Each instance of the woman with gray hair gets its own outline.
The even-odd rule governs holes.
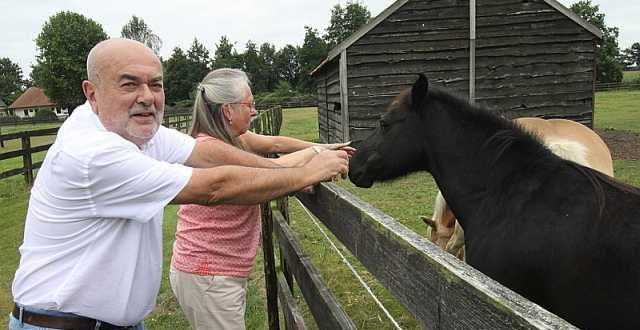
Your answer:
[[[260,232],[260,210],[258,205],[220,205],[216,206],[182,205],[178,212],[178,223],[171,262],[170,279],[172,289],[193,329],[245,329],[244,315],[245,311],[247,277],[251,270],[256,255]],[[247,151],[261,154],[274,153],[287,153],[274,161],[285,167],[305,165],[315,154],[327,149],[342,149],[351,154],[355,151],[348,143],[334,144],[318,144],[287,137],[261,135],[249,131],[250,122],[257,114],[247,75],[241,70],[224,68],[211,71],[198,86],[190,134],[198,140],[216,139]]]

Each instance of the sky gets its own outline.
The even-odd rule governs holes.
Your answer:
[[[335,4],[345,5],[347,0],[233,0],[229,1],[201,0],[162,1],[158,0],[113,0],[109,1],[79,0],[0,0],[0,58],[7,57],[22,68],[23,76],[27,78],[36,59],[37,49],[34,41],[49,17],[61,11],[70,11],[79,13],[99,23],[110,37],[119,37],[122,27],[135,15],[143,19],[147,24],[164,42],[159,54],[168,59],[174,48],[179,47],[186,51],[196,37],[212,53],[221,36],[226,35],[240,53],[244,49],[244,45],[250,40],[257,44],[269,42],[279,49],[287,44],[301,45],[304,39],[304,26],[315,27],[322,36],[329,22],[331,9]],[[629,48],[633,42],[640,42],[640,0],[591,0],[600,7],[600,12],[606,15],[606,25],[620,28],[619,44],[621,49]],[[394,0],[361,0],[374,17],[392,4]],[[566,7],[578,0],[559,0]]]

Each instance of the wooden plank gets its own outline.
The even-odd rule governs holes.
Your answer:
[[[26,131],[0,135],[0,140],[5,141],[9,140],[20,139],[25,136],[31,136],[29,137],[38,136],[44,136],[55,135],[57,132],[59,128],[57,126],[56,128],[52,128],[36,130]]]
[[[483,38],[497,35],[526,36],[546,35],[550,36],[561,35],[567,35],[571,34],[588,36],[590,39],[594,39],[593,35],[581,30],[574,24],[565,20],[558,20],[554,21],[546,21],[533,23],[517,22],[507,26],[502,26],[497,24],[478,26],[478,36]]]
[[[51,128],[36,130],[29,131],[23,132],[25,136],[33,137],[38,136],[45,136],[54,135],[58,133],[59,127],[54,127],[56,128]]]
[[[23,153],[24,152],[20,149],[21,150],[17,150],[1,153],[0,156],[0,160],[11,159],[11,158],[22,157]]]
[[[450,30],[467,29],[469,23],[468,18],[459,18],[449,19],[444,18],[440,19],[436,19],[427,21],[421,20],[413,20],[390,22],[386,22],[378,26],[370,32],[377,34],[406,32],[413,32],[432,31],[437,30],[443,32]]]
[[[43,161],[39,161],[41,162],[37,162],[33,163],[32,168],[35,169],[41,168],[41,167],[43,163]]]
[[[468,1],[452,0],[433,0],[429,1],[411,1],[406,5],[402,7],[402,11],[427,10],[439,10],[445,8],[449,8],[457,6],[458,7],[468,8]]]
[[[450,255],[427,240],[340,187],[326,183],[316,187],[316,193],[312,195],[296,194],[298,198],[314,213],[370,272],[407,308],[426,329],[505,329],[577,329],[561,319],[506,288]]]
[[[270,203],[268,202],[261,204],[261,208],[262,222],[261,220],[263,254],[264,258],[264,263],[265,283],[267,298],[267,304],[268,324],[270,330],[279,330],[278,296],[277,295],[278,291],[277,286],[277,275],[275,265],[275,260],[273,238],[273,218]]]
[[[440,77],[447,78],[464,76],[468,76],[468,63],[466,59],[461,58],[450,60],[444,57],[440,60],[425,61],[421,60],[411,61],[406,61],[399,65],[390,65],[386,63],[368,63],[365,65],[349,66],[349,78],[364,77],[373,77],[383,75],[415,74],[424,73],[429,77],[440,78]]]
[[[25,180],[27,185],[29,186],[33,185],[34,181],[33,172],[33,166],[31,154],[31,143],[29,134],[27,133],[22,137],[21,141],[21,146],[23,154],[23,165]]]
[[[9,177],[13,176],[20,175],[24,174],[24,169],[22,168],[16,168],[18,169],[13,169],[2,172],[0,172],[0,179],[8,178]]]
[[[350,141],[348,128],[349,124],[349,104],[348,81],[348,72],[347,57],[347,53],[346,49],[341,52],[340,59],[339,69],[340,73],[340,97],[341,101],[340,116],[340,124],[342,135],[340,142],[345,142]]]
[[[299,308],[289,288],[287,281],[284,276],[278,275],[278,296],[283,309],[283,313],[285,322],[285,329],[292,330],[302,330],[307,329],[303,318]]]
[[[417,53],[442,52],[457,51],[468,48],[467,40],[463,39],[459,39],[439,41],[431,41],[407,42],[401,39],[396,39],[393,43],[383,44],[357,44],[349,48],[347,52],[349,56],[384,54],[398,54]]]
[[[54,144],[44,144],[46,145],[42,145],[36,146],[31,148],[31,154],[44,151],[46,151]]]
[[[340,305],[337,300],[324,283],[321,275],[313,265],[311,261],[304,253],[293,232],[286,222],[283,216],[278,212],[273,212],[274,223],[274,227],[282,253],[281,258],[286,259],[291,270],[313,316],[320,329],[334,330],[341,329],[356,329],[354,324]]]
[[[459,29],[448,29],[444,31],[440,30],[430,31],[412,31],[414,32],[406,31],[396,31],[384,33],[374,33],[372,32],[366,35],[351,46],[353,47],[357,45],[360,46],[367,45],[386,44],[401,41],[410,43],[413,42],[436,41],[456,40],[463,39],[468,39],[469,30],[464,27]]]
[[[375,64],[392,65],[397,65],[401,66],[405,63],[418,62],[431,62],[435,61],[451,63],[461,60],[465,61],[468,57],[468,46],[466,45],[456,50],[443,50],[423,52],[418,50],[401,53],[365,54],[361,54],[352,56],[349,57],[349,66],[352,67],[359,65]]]

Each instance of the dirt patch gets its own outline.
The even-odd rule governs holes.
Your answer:
[[[603,139],[608,146],[612,154],[613,159],[632,160],[640,160],[640,134],[632,132],[612,129],[595,129],[596,133]]]

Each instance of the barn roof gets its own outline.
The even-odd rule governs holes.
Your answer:
[[[37,87],[30,87],[12,103],[9,107],[9,109],[29,108],[46,107],[51,106],[55,106],[55,104],[49,100],[42,89]]]
[[[398,0],[391,5],[365,25],[331,50],[329,52],[326,59],[321,62],[310,74],[312,75],[325,65],[326,63],[330,62],[335,58],[340,55],[341,52],[346,49],[379,24],[405,4],[410,0]],[[600,39],[602,38],[602,31],[579,16],[556,0],[542,0],[552,7]]]

